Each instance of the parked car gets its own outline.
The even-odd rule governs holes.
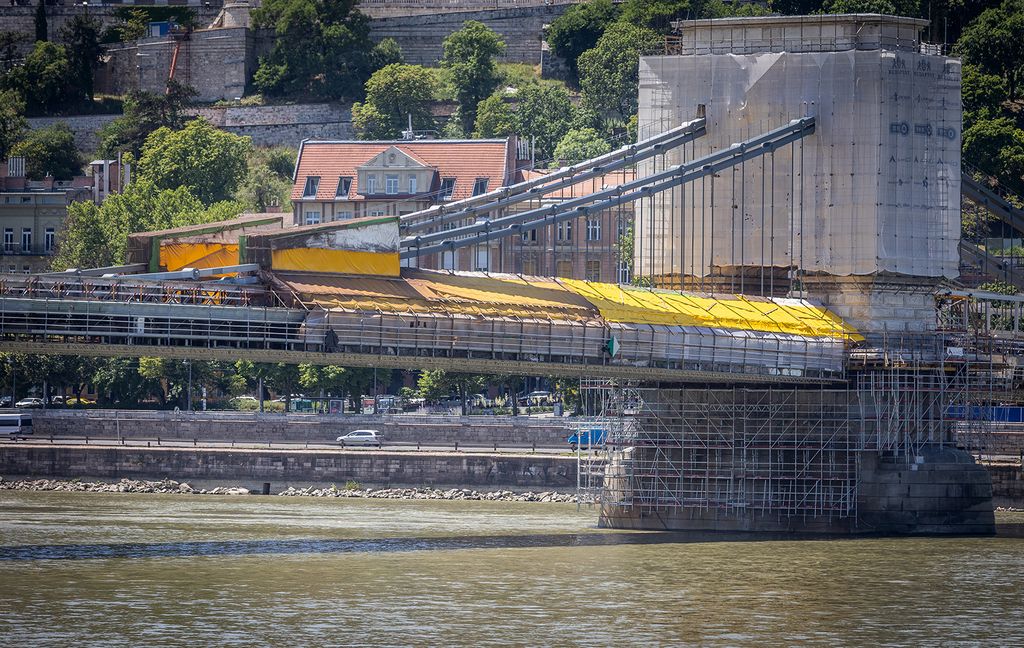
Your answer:
[[[10,408],[12,404],[12,398],[9,396],[0,397],[0,408]]]
[[[347,434],[337,437],[336,441],[343,447],[350,446],[371,446],[382,447],[381,439],[377,430],[365,429],[355,430]]]
[[[39,398],[30,397],[18,401],[15,405],[16,408],[42,408],[44,404],[43,400]]]
[[[596,428],[581,430],[568,437],[567,441],[574,451],[580,448],[599,448],[604,446],[607,435],[606,429]]]

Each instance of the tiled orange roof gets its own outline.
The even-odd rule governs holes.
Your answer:
[[[604,189],[632,181],[636,179],[636,172],[632,169],[623,169],[610,172],[598,177],[583,181],[546,195],[544,200],[566,200],[581,197],[585,195],[595,193]],[[548,172],[527,169],[520,172],[519,181],[526,181],[544,177]]]
[[[505,140],[422,140],[418,141],[305,141],[300,150],[292,196],[293,200],[301,200],[307,176],[317,176],[321,178],[315,200],[335,200],[338,177],[351,177],[352,181],[348,197],[351,201],[365,199],[358,192],[357,168],[393,145],[414,159],[438,170],[429,191],[437,191],[440,187],[440,178],[456,177],[453,201],[472,196],[476,178],[488,178],[488,191],[509,183],[513,169],[509,168],[509,142]],[[383,193],[378,199],[388,199]]]

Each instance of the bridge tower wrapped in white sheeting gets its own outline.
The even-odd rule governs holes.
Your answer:
[[[763,280],[751,284],[748,278],[769,267],[774,278],[810,278],[899,276],[926,279],[953,278],[959,275],[961,102],[961,64],[919,38],[928,21],[875,15],[835,15],[687,21],[677,24],[677,36],[669,39],[666,55],[643,57],[640,64],[639,131],[657,133],[702,112],[707,116],[707,135],[659,160],[646,161],[641,175],[717,151],[800,117],[815,116],[815,133],[798,142],[708,178],[639,202],[636,229],[635,263],[639,274],[682,279],[687,286],[711,277],[747,276],[745,292],[764,292]]]

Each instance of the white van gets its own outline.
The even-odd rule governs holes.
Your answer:
[[[20,439],[25,441],[28,435],[33,434],[32,423],[32,418],[31,414],[21,413],[15,413],[11,414],[0,414],[0,435],[4,434],[8,434],[12,440]]]

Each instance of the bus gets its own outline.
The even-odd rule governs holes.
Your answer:
[[[13,414],[0,414],[0,435],[5,434],[9,435],[12,440],[26,440],[28,435],[33,434],[32,423],[32,418],[31,414],[23,413],[15,413]]]

